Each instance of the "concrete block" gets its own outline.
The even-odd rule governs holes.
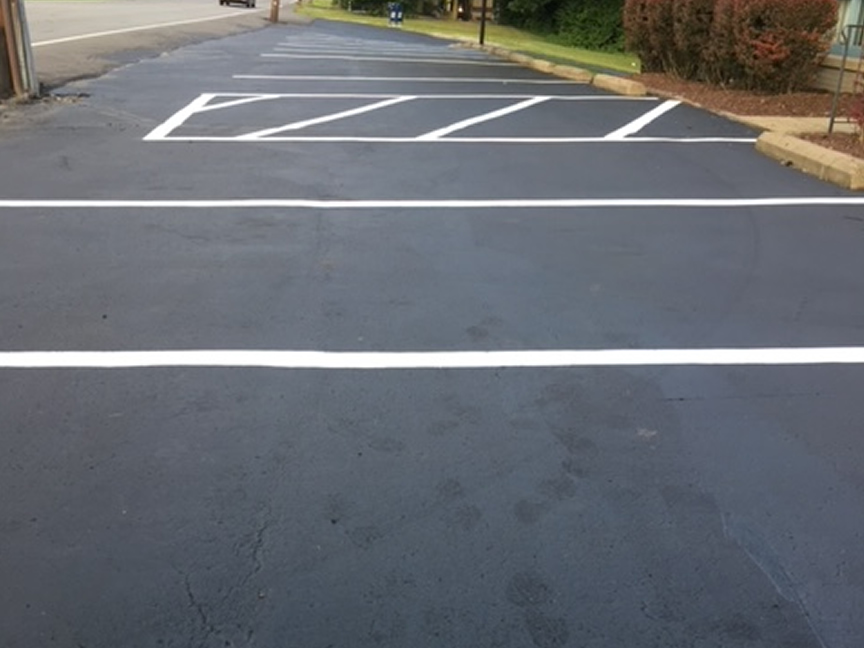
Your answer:
[[[790,135],[773,132],[766,132],[759,136],[756,145],[756,149],[767,156],[814,176],[852,190],[864,190],[864,160],[820,146],[814,143]]]
[[[593,79],[593,85],[599,88],[622,95],[631,96],[645,96],[647,92],[645,85],[628,79],[611,75],[601,74],[596,74]]]

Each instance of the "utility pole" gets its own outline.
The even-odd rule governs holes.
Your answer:
[[[0,93],[11,93],[18,97],[32,97],[38,93],[38,82],[36,76],[25,13],[24,6],[21,0],[0,0],[0,47],[5,55],[0,57],[0,61],[5,69],[0,76],[0,81],[7,76],[12,86],[7,88],[0,87]]]
[[[271,0],[270,11],[270,22],[277,23],[279,22],[279,16],[280,4],[281,0]]]

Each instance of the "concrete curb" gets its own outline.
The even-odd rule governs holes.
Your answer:
[[[864,161],[850,155],[834,151],[791,135],[768,131],[759,136],[756,145],[756,150],[771,158],[779,161],[785,165],[792,166],[806,173],[849,189],[856,190],[864,189]]]
[[[756,150],[765,155],[821,179],[851,190],[864,190],[864,160],[823,147],[819,145],[785,133],[765,129],[758,119],[711,109],[682,97],[650,88],[639,82],[607,74],[596,74],[574,66],[560,65],[502,48],[467,42],[462,46],[483,51],[539,71],[579,82],[593,85],[598,88],[625,96],[643,96],[650,95],[676,100],[764,132],[757,139]]]

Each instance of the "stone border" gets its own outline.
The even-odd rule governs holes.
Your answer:
[[[757,139],[756,150],[786,166],[791,166],[806,173],[848,189],[857,190],[864,190],[864,161],[856,157],[829,149],[809,141],[784,133],[765,131]]]
[[[459,45],[467,48],[480,50],[542,72],[593,85],[598,88],[626,96],[644,96],[650,93],[659,97],[678,100],[700,109],[705,110],[764,132],[757,139],[756,150],[786,166],[791,166],[803,172],[850,190],[864,190],[864,161],[856,157],[829,149],[809,141],[781,132],[769,130],[745,116],[710,109],[686,98],[647,88],[644,84],[621,77],[605,74],[596,74],[578,67],[556,64],[502,48],[468,42]]]

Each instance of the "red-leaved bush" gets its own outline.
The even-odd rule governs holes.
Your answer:
[[[665,71],[686,78],[773,92],[784,92],[800,88],[808,82],[829,45],[829,37],[837,22],[837,0],[626,0],[624,8],[624,25],[628,46],[640,56],[647,71]]]

